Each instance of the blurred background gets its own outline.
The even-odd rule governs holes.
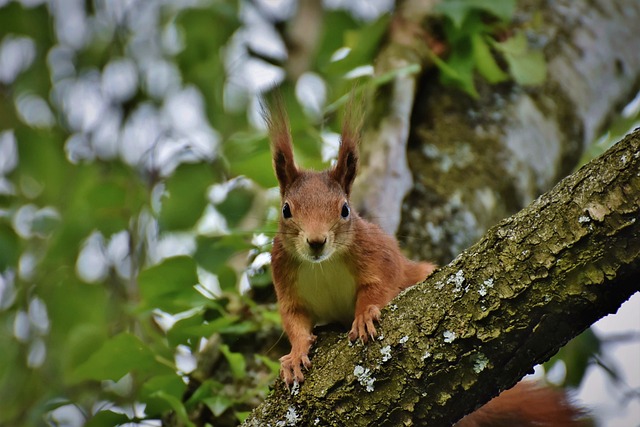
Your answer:
[[[283,37],[283,27],[297,14],[297,2],[290,0],[176,1],[103,0],[0,0],[0,426],[71,426],[160,425],[162,421],[187,425],[199,419],[214,419],[217,425],[237,425],[265,396],[278,371],[277,358],[287,351],[268,273],[270,243],[276,228],[279,202],[260,105],[261,94],[280,84],[288,104],[299,163],[307,167],[324,168],[337,153],[340,117],[336,112],[357,79],[376,86],[372,66],[389,24],[394,1],[334,0],[313,3],[323,17],[317,49],[299,65],[292,61],[300,40]],[[590,409],[599,426],[640,426],[640,300],[637,295],[615,315],[604,319],[533,376],[574,388],[576,399]],[[640,98],[636,97],[593,144],[594,153],[604,150],[639,122]]]

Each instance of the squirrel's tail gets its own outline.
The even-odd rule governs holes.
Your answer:
[[[564,391],[537,385],[530,381],[524,381],[519,383],[511,389],[505,391],[474,412],[461,419],[454,427],[510,427],[514,426],[523,427],[585,427],[590,425],[586,418],[585,411],[572,405],[569,399]]]
[[[408,260],[404,260],[404,278],[402,286],[402,289],[412,286],[417,283],[421,282],[430,275],[437,267],[436,265],[429,262],[416,262]]]

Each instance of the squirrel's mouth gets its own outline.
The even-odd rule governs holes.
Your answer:
[[[303,254],[303,258],[308,261],[314,263],[320,263],[329,259],[333,253],[333,251],[328,251],[324,251],[319,253],[315,252],[311,252],[311,253],[308,252]]]
[[[303,238],[296,240],[296,251],[301,258],[308,262],[315,263],[320,263],[330,258],[335,251],[335,248],[326,236],[323,240],[317,239],[311,239],[305,235]]]

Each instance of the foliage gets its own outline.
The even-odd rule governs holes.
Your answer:
[[[516,0],[483,1],[479,0],[446,0],[437,5],[436,10],[445,17],[443,28],[445,38],[450,47],[450,52],[446,60],[433,55],[432,59],[441,71],[441,82],[456,86],[472,96],[478,97],[474,82],[474,71],[494,85],[512,78],[520,85],[537,85],[544,82],[546,74],[546,64],[541,50],[531,48],[527,37],[535,37],[533,33],[509,26],[516,4]]]
[[[239,335],[260,331],[277,337],[279,330],[272,300],[258,305],[237,290],[236,283],[247,273],[231,264],[232,255],[250,250],[262,253],[268,246],[253,247],[249,235],[234,230],[248,214],[257,187],[230,189],[218,197],[221,217],[215,230],[200,229],[200,225],[214,205],[207,191],[226,186],[228,173],[215,147],[221,137],[203,123],[197,109],[187,112],[188,128],[176,120],[153,140],[144,140],[155,132],[143,127],[147,119],[153,126],[177,113],[169,105],[182,97],[198,98],[198,91],[181,79],[206,82],[207,94],[222,94],[224,78],[210,78],[212,70],[224,75],[221,58],[214,54],[242,24],[237,18],[239,4],[228,2],[206,9],[133,5],[123,14],[98,1],[87,11],[77,4],[54,12],[46,6],[26,7],[15,1],[0,8],[0,36],[7,59],[20,64],[19,46],[25,47],[24,71],[12,74],[4,67],[2,93],[0,249],[0,397],[0,424],[6,425],[75,424],[79,415],[90,426],[108,426],[144,419],[158,419],[169,411],[188,426],[187,410],[197,405],[210,403],[211,394],[184,403],[187,374],[201,345],[201,339],[216,334],[224,335],[224,360],[234,373],[246,371],[245,355],[237,352],[234,343]],[[204,97],[212,119],[240,130],[249,126],[245,116],[223,116],[221,99]],[[229,393],[220,391],[214,413],[247,410],[246,396]],[[81,40],[65,38],[64,12],[79,20]],[[183,37],[190,47],[176,52],[161,39],[173,32]],[[251,369],[273,378],[272,367],[260,362]],[[214,239],[224,243],[226,251],[212,254],[209,242]],[[197,263],[191,254],[214,257],[215,262]],[[261,381],[252,393],[265,395],[268,381]],[[193,48],[207,53],[206,63],[192,56]],[[131,83],[107,80],[111,77],[133,79]],[[143,25],[153,15],[157,21]],[[190,128],[201,126],[199,135]],[[147,53],[156,44],[163,47]]]

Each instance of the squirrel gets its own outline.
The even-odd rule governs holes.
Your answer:
[[[292,138],[286,111],[280,97],[264,114],[270,138],[273,164],[281,195],[281,214],[271,253],[271,271],[284,330],[291,344],[291,352],[281,358],[280,376],[288,386],[305,381],[302,368],[310,368],[309,350],[316,339],[312,327],[325,323],[340,323],[350,328],[348,335],[350,341],[360,340],[364,343],[378,335],[375,325],[380,319],[381,309],[403,290],[427,278],[437,267],[431,262],[413,262],[403,255],[395,238],[387,234],[378,226],[361,218],[351,205],[350,198],[352,184],[357,174],[361,118],[354,118],[350,101],[345,115],[337,161],[330,169],[318,172],[298,168],[294,160]],[[458,422],[455,427],[524,426],[579,426],[572,421],[582,413],[569,405],[561,392],[520,383]],[[537,413],[527,401],[543,404]]]
[[[294,162],[291,132],[282,101],[278,100],[273,108],[265,115],[268,126],[275,172],[279,183],[282,205],[278,234],[274,239],[271,255],[272,276],[284,329],[291,343],[291,352],[281,358],[281,376],[288,385],[305,380],[301,367],[310,368],[308,353],[316,338],[312,331],[316,324],[336,322],[352,326],[348,335],[351,342],[359,338],[364,343],[378,334],[374,324],[380,317],[380,310],[402,290],[423,280],[435,269],[435,265],[427,262],[413,262],[403,256],[395,239],[383,232],[380,227],[361,218],[351,206],[350,193],[357,171],[360,124],[352,119],[348,108],[336,165],[332,169],[318,172],[299,169]]]

